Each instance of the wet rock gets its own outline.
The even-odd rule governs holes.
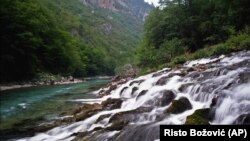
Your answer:
[[[109,122],[110,123],[121,121],[134,121],[138,119],[139,119],[141,113],[148,112],[149,112],[154,108],[150,107],[140,107],[134,110],[122,112],[114,114],[110,119]]]
[[[196,71],[194,67],[191,67],[186,70],[187,72],[191,72]]]
[[[124,128],[123,129],[121,133],[113,140],[115,141],[155,141],[153,140],[159,139],[160,134],[159,136],[160,130],[159,125],[156,126],[151,123],[147,124],[137,125],[130,125]]]
[[[137,101],[141,96],[145,95],[148,91],[149,90],[142,90],[138,95],[136,98]]]
[[[110,117],[112,115],[110,114],[104,114],[106,115],[101,115],[96,121],[97,124],[99,122],[106,118]]]
[[[108,85],[100,90],[99,95],[100,96],[102,97],[110,94],[111,92],[112,91],[116,89],[117,89],[118,86],[125,83],[133,78],[135,76],[130,75],[122,76],[118,75],[114,77]],[[124,91],[126,89],[125,87]],[[123,92],[122,90],[121,94]]]
[[[133,94],[140,88],[136,87],[134,87],[133,86],[131,95],[135,95]]]
[[[161,77],[156,83],[156,85],[161,85],[159,86],[165,85],[167,81],[169,78],[169,76],[163,76],[165,77]]]
[[[165,113],[172,114],[178,114],[190,109],[192,109],[192,106],[189,100],[185,97],[181,97],[179,100],[175,100],[173,101],[171,106],[165,111]]]
[[[159,96],[155,97],[153,98],[155,99],[151,99],[145,103],[147,104],[145,105],[156,106],[164,106],[169,105],[172,101],[176,97],[173,91],[169,90],[164,90],[160,92]]]
[[[165,106],[172,102],[172,99],[173,101],[175,97],[176,97],[174,93],[172,93],[174,92],[169,90],[165,90],[161,92],[163,96],[162,97],[160,106]]]
[[[216,106],[218,98],[216,95],[215,98],[214,96],[210,105],[210,107],[212,107]]]
[[[79,121],[87,118],[93,115],[99,111],[103,109],[103,106],[99,104],[86,104],[82,106],[75,110],[73,113],[75,121]]]
[[[184,83],[186,84],[182,84],[179,89],[180,92],[185,92],[185,90],[190,86],[194,84],[192,83]]]
[[[191,115],[187,117],[185,124],[188,125],[209,125],[210,109],[208,108],[204,109],[201,109],[197,110]]]
[[[109,131],[113,131],[117,130],[115,131],[121,130],[130,122],[126,121],[118,120],[114,122],[113,121],[112,125],[106,128],[105,129],[105,130]]]
[[[165,69],[161,71],[153,74],[152,77],[156,77],[166,73],[170,71],[170,69]]]
[[[239,75],[240,82],[242,83],[246,83],[250,82],[250,71],[248,72],[244,72]]]
[[[112,99],[111,98],[107,99],[107,100],[102,102],[101,104],[103,107],[103,108],[107,110],[116,109],[120,108],[123,101],[120,99]]]
[[[189,73],[188,72],[184,70],[182,70],[181,73],[176,74],[183,77],[185,76]]]
[[[201,64],[197,66],[196,70],[199,71],[205,71],[207,68],[208,70],[208,68],[207,64]]]
[[[121,90],[120,95],[124,94],[122,93],[128,89],[128,88],[129,87],[125,87]]]
[[[138,84],[140,85],[141,83],[145,81],[146,80],[141,79],[143,80],[138,80],[132,81],[129,85],[129,86],[133,86],[132,85],[137,83]]]
[[[233,124],[246,125],[250,125],[250,113],[246,114],[243,114],[238,117],[234,122]]]
[[[110,94],[111,92],[112,91],[116,89],[117,88],[117,84],[111,84],[107,87],[109,88],[103,89],[99,92],[100,97],[101,96],[105,96]]]

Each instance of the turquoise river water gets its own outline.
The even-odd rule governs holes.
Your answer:
[[[52,120],[59,117],[62,113],[67,111],[79,105],[79,103],[71,102],[71,100],[88,98],[92,98],[97,96],[92,92],[97,90],[104,85],[110,80],[106,79],[92,79],[82,83],[65,85],[43,86],[29,88],[25,88],[5,91],[0,92],[0,132],[1,132],[0,136],[0,140],[4,139],[17,138],[20,136],[15,133],[15,129],[21,128],[25,126],[31,126],[37,123]]]

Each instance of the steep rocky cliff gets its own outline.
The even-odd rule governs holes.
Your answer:
[[[81,0],[81,2],[85,5],[95,8],[96,7],[100,7],[106,9],[108,9],[114,12],[122,12],[129,13],[137,17],[138,19],[145,20],[145,18],[148,14],[150,10],[151,10],[153,6],[146,3],[142,0]]]

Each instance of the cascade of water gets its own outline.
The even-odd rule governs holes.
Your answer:
[[[217,58],[196,60],[194,61],[188,62],[178,69],[164,69],[160,71],[139,77],[119,86],[108,95],[98,99],[79,99],[75,101],[86,103],[100,103],[110,98],[115,99],[119,98],[123,100],[120,108],[111,110],[102,111],[82,121],[76,122],[70,125],[57,127],[44,133],[40,133],[31,138],[21,139],[20,141],[30,140],[34,141],[67,140],[73,140],[74,138],[73,133],[91,131],[98,127],[104,129],[112,126],[111,120],[119,113],[124,116],[122,120],[129,121],[127,128],[125,128],[121,131],[104,131],[102,135],[92,139],[95,140],[103,140],[115,137],[120,140],[130,140],[128,139],[136,134],[130,132],[134,131],[139,138],[137,140],[157,140],[158,130],[159,124],[184,124],[188,116],[193,114],[198,109],[209,108],[213,109],[214,113],[213,119],[210,120],[210,124],[241,124],[240,122],[245,119],[243,115],[249,114],[250,108],[250,85],[249,81],[250,67],[250,51],[236,53],[228,57],[224,56],[224,55]],[[177,102],[181,103],[183,107],[177,110],[173,107]],[[99,117],[105,115],[110,115],[100,121],[96,122]],[[153,133],[150,137],[149,133]]]

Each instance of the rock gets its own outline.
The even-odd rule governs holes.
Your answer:
[[[138,95],[136,98],[137,101],[141,96],[145,95],[148,91],[149,90],[142,90]]]
[[[242,83],[246,83],[250,82],[250,72],[244,72],[240,74],[239,77],[239,78]]]
[[[182,73],[170,73],[169,75],[161,77],[156,83],[156,85],[160,85],[161,86],[166,84],[168,80],[168,79],[176,75],[183,76],[184,76],[188,73],[184,71],[180,72]]]
[[[180,92],[185,92],[185,90],[190,86],[194,84],[192,83],[184,83],[186,84],[182,84],[179,89]]]
[[[170,71],[170,69],[165,69],[161,71],[153,74],[152,77],[156,77],[166,73]]]
[[[123,101],[120,99],[112,99],[111,98],[107,99],[107,100],[102,102],[101,104],[103,107],[103,108],[107,110],[116,109],[120,108]]]
[[[143,79],[141,80],[132,81],[129,85],[129,86],[133,86],[131,85],[138,83],[139,85],[146,80]]]
[[[191,67],[189,68],[185,71],[190,72],[197,71],[193,68],[195,67]]]
[[[101,27],[103,32],[105,35],[111,35],[112,34],[112,30],[113,28],[112,24],[108,23],[104,23],[104,25],[103,23]]]
[[[210,109],[208,108],[204,109],[201,109],[197,110],[191,115],[187,117],[185,124],[188,125],[209,125]]]
[[[169,77],[170,76],[163,76],[165,77],[161,77],[156,83],[156,85],[161,85],[159,86],[165,85]]]
[[[120,92],[120,95],[122,95],[124,91],[128,89],[128,87],[124,87]]]
[[[216,106],[218,98],[218,96],[214,96],[216,97],[213,97],[212,102],[211,101],[210,107],[212,107]]]
[[[134,110],[122,112],[114,114],[110,119],[109,122],[110,123],[121,121],[131,121],[131,122],[140,118],[140,114],[145,112],[149,112],[154,108],[152,107],[140,107]]]
[[[79,121],[87,118],[93,115],[99,111],[103,109],[103,106],[99,104],[84,104],[84,105],[75,110],[73,113],[75,120],[75,121]]]
[[[100,96],[105,96],[110,94],[111,92],[112,91],[116,89],[117,88],[117,84],[110,84],[106,90],[102,89],[99,93]]]
[[[119,136],[118,136],[112,141],[156,141],[160,136],[160,129],[158,124],[158,126],[153,123],[149,123],[147,124],[136,124],[127,126],[120,132]]]
[[[174,93],[172,92],[174,91],[169,90],[165,90],[161,92],[162,94],[162,98],[160,102],[161,103],[160,106],[165,106],[171,103],[172,101],[172,99],[173,101],[175,97],[176,97]]]
[[[250,113],[246,114],[243,114],[238,117],[234,122],[233,124],[246,125],[250,125]]]
[[[192,109],[192,106],[189,100],[185,97],[181,97],[179,100],[175,100],[173,101],[171,106],[165,111],[165,113],[172,114],[178,114],[190,109]]]
[[[132,76],[123,76],[123,77],[119,75],[118,75],[114,77],[108,85],[100,90],[99,95],[100,96],[102,97],[110,94],[111,92],[111,91],[115,90],[118,86],[119,85],[123,84],[132,79]],[[125,88],[120,92],[122,92],[127,88]]]
[[[96,120],[96,124],[97,123],[101,121],[106,118],[107,118],[112,114],[104,114],[106,115],[102,115]]]
[[[156,94],[159,96],[156,96],[152,99],[151,99],[145,103],[145,105],[156,106],[164,106],[169,105],[176,96],[175,95],[171,90],[164,90],[159,93],[161,94]]]
[[[121,130],[130,122],[126,121],[118,120],[120,121],[116,121],[112,123],[112,125],[106,128],[105,129],[105,130],[109,131],[113,131],[117,130],[115,131]]]
[[[134,87],[133,86],[131,95],[135,95],[133,94],[140,88],[136,87]]]

